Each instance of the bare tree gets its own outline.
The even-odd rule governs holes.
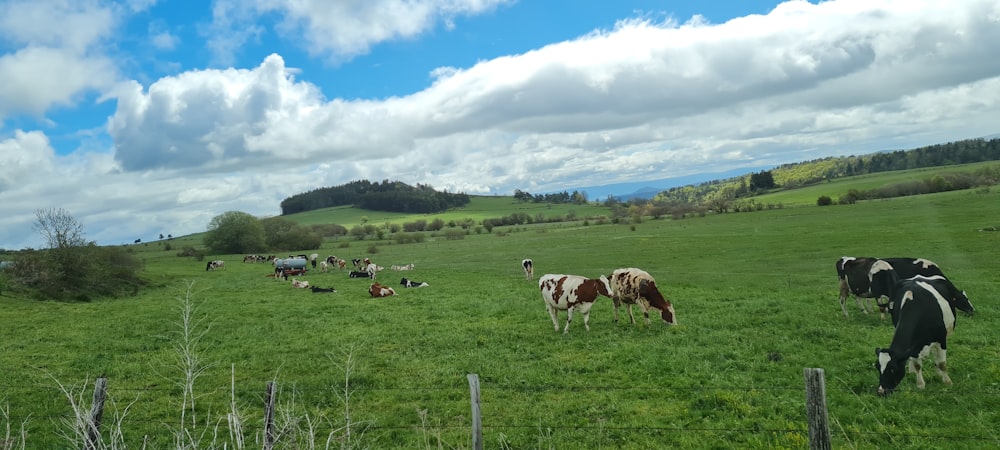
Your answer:
[[[78,221],[67,211],[61,208],[57,209],[36,209],[36,220],[33,226],[34,230],[40,233],[46,241],[48,248],[61,249],[72,247],[78,247],[86,245],[82,224]]]

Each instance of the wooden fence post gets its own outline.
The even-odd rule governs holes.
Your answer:
[[[828,421],[828,414],[826,406],[824,372],[822,368],[805,368],[804,373],[806,393],[806,406],[808,429],[811,449],[826,450],[831,449],[831,439]]]
[[[106,377],[96,378],[93,396],[93,400],[88,419],[86,433],[85,450],[92,450],[97,449],[100,441],[100,427],[103,414],[103,410],[106,394],[106,387],[107,381]]]
[[[266,386],[264,426],[264,437],[263,450],[272,450],[273,448],[275,438],[274,431],[274,406],[275,402],[274,387],[274,382],[268,382]]]
[[[482,430],[480,404],[480,391],[478,374],[467,374],[469,384],[471,401],[472,419],[472,448],[475,450],[482,450]]]

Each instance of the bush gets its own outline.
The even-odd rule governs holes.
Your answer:
[[[118,247],[98,247],[94,245],[88,245],[36,251],[22,252],[14,265],[8,269],[11,283],[35,291],[40,298],[68,301],[67,300],[87,301],[99,297],[123,297],[137,294],[140,287],[147,283],[137,275],[142,267],[142,262],[130,252]]]
[[[465,235],[463,231],[456,229],[450,229],[445,231],[445,238],[448,240],[459,240],[464,239]]]
[[[829,196],[823,195],[824,196],[820,196],[817,200],[817,205],[820,206],[828,206],[833,204],[832,200]]]

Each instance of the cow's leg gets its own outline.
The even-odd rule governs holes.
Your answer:
[[[846,306],[846,301],[849,294],[849,287],[844,279],[840,279],[839,288],[840,286],[840,291],[839,300],[842,311],[845,317],[849,317],[849,315]]]
[[[554,330],[557,331],[559,330],[558,321],[558,317],[557,310],[552,306],[547,303],[546,306],[548,312],[550,316],[554,326]]]
[[[951,385],[952,381],[947,373],[946,360],[946,349],[941,348],[938,344],[932,344],[935,351],[934,359],[935,367],[943,382],[947,385]]]
[[[917,388],[924,389],[926,385],[925,381],[922,375],[922,364],[919,356],[916,358],[908,358],[908,366],[909,370],[915,373],[916,379]]]
[[[566,324],[564,330],[564,334],[568,333],[568,332],[572,318],[574,308],[573,307],[569,307],[568,309],[567,307],[567,319]]]
[[[636,322],[634,318],[633,309],[633,303],[627,303],[626,307],[629,314],[631,324],[635,324]]]
[[[649,305],[648,301],[644,299],[640,299],[637,303],[642,309],[645,323],[647,326],[650,325],[649,311],[651,308]]]
[[[583,312],[583,318],[585,329],[588,333],[589,331],[589,311],[585,311],[587,312]]]
[[[613,296],[612,300],[613,304],[614,316],[614,322],[617,323],[619,319],[619,307],[621,306],[621,302],[619,298]]]

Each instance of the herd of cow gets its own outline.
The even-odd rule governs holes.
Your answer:
[[[879,372],[878,394],[886,395],[893,391],[903,379],[907,370],[915,373],[918,388],[925,388],[921,360],[933,353],[934,367],[945,384],[952,384],[946,369],[947,337],[954,332],[956,309],[972,315],[975,310],[967,295],[952,283],[935,263],[925,259],[856,257],[844,256],[835,263],[840,285],[840,304],[844,315],[848,316],[846,305],[847,297],[853,294],[863,313],[874,312],[872,301],[876,303],[884,319],[886,312],[891,316],[895,331],[889,348],[875,348],[876,368]],[[567,318],[563,333],[567,333],[575,311],[582,314],[585,328],[589,331],[589,311],[601,295],[613,299],[616,323],[620,306],[626,303],[631,322],[635,323],[631,305],[640,305],[648,325],[650,311],[657,312],[666,324],[677,324],[673,306],[658,289],[652,276],[638,268],[615,269],[610,275],[592,279],[576,275],[546,274],[539,278],[538,285],[555,330],[559,330],[558,311],[567,311]],[[526,278],[533,279],[533,262],[527,258],[521,262]]]
[[[836,269],[840,287],[839,300],[844,317],[848,317],[847,298],[852,295],[863,313],[874,312],[873,301],[884,319],[886,314],[890,315],[896,331],[888,348],[875,348],[876,360],[875,366],[879,373],[879,394],[886,395],[895,389],[903,379],[907,370],[915,373],[918,388],[925,388],[921,359],[933,354],[934,367],[945,384],[952,384],[946,369],[947,338],[955,331],[956,309],[972,315],[975,311],[966,293],[955,286],[934,262],[917,258],[884,258],[844,256],[836,261]],[[641,307],[646,324],[650,324],[650,313],[657,314],[665,324],[676,325],[677,319],[673,305],[659,290],[653,277],[646,271],[636,268],[620,268],[594,279],[576,275],[546,274],[539,277],[538,286],[555,330],[559,330],[558,311],[566,311],[567,317],[563,332],[567,334],[575,312],[582,314],[585,328],[589,332],[589,315],[591,308],[601,295],[613,300],[615,323],[619,318],[619,308],[625,304],[631,323],[636,324],[632,306]],[[384,269],[366,258],[353,260],[354,269],[348,273],[351,278],[370,278],[369,294],[375,298],[395,295],[395,289],[375,282],[376,274]],[[286,279],[290,267],[304,267],[307,257],[315,269],[317,254],[301,255],[284,260],[269,257],[275,264],[275,277]],[[319,288],[293,278],[293,286],[311,289],[315,292],[335,292],[334,288]],[[534,280],[533,260],[523,259],[521,265],[526,279]],[[330,255],[323,263],[324,272],[328,265],[344,268],[346,262]],[[429,286],[425,283],[402,278],[400,284],[407,288]],[[221,261],[211,261],[205,270],[214,270],[224,267]],[[391,266],[395,271],[412,270],[413,264]],[[262,261],[249,255],[244,261]]]
[[[274,267],[273,278],[287,281],[291,275],[291,286],[295,288],[309,289],[314,293],[332,293],[337,291],[332,287],[324,288],[312,285],[307,280],[299,280],[293,277],[307,273],[308,267],[317,268],[323,272],[328,272],[330,267],[338,268],[342,270],[346,268],[346,260],[331,255],[321,261],[316,253],[309,255],[291,255],[287,258],[282,259],[275,256],[246,255],[243,261],[253,263],[270,262]],[[368,292],[372,298],[388,297],[396,294],[395,290],[391,287],[378,283],[375,276],[385,268],[375,264],[368,258],[356,258],[352,260],[354,268],[348,272],[349,278],[366,278],[371,280]],[[410,280],[404,277],[399,284],[406,288],[426,287],[429,283]],[[414,264],[390,266],[392,271],[405,271],[414,269]],[[209,263],[207,270],[214,270],[216,261]]]

